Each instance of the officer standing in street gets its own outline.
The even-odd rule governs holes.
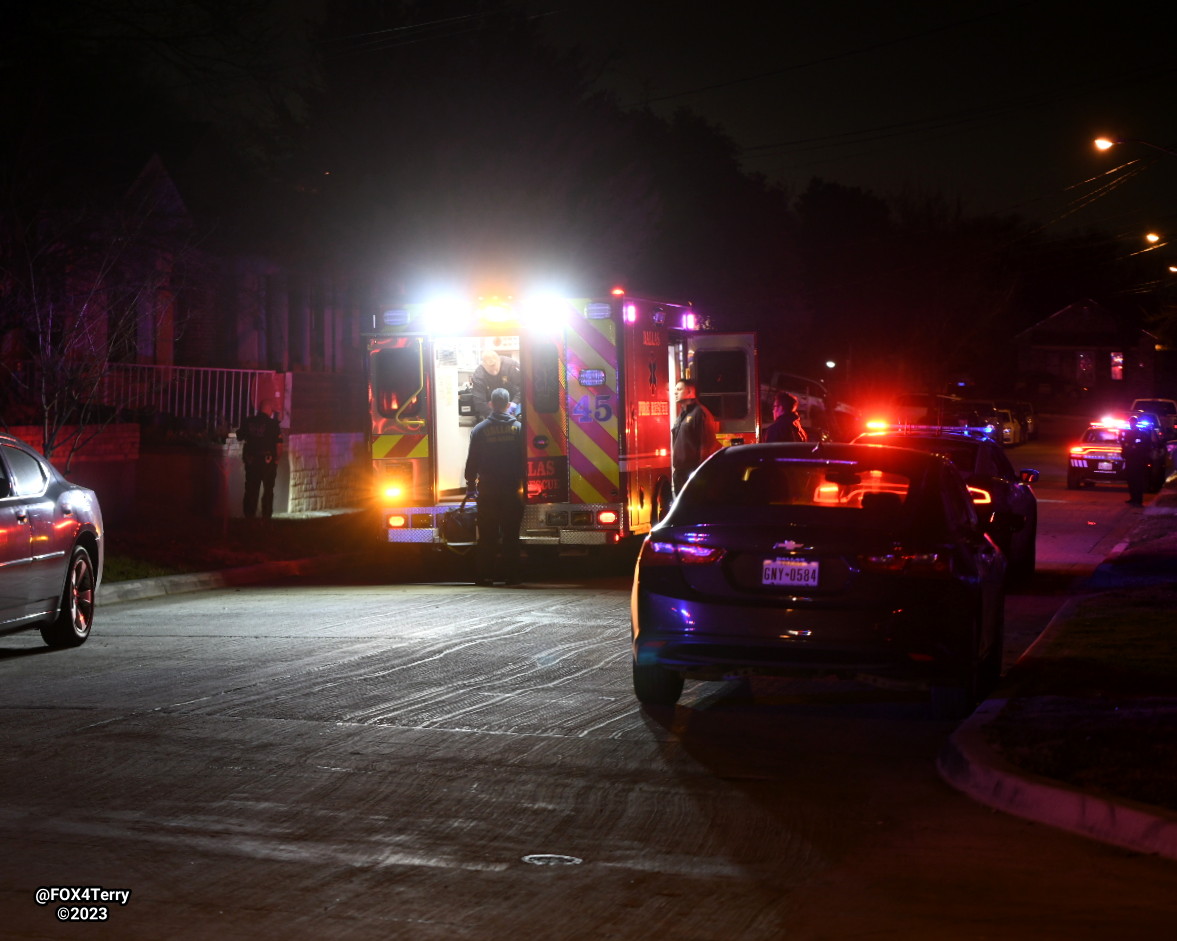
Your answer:
[[[523,512],[522,494],[524,459],[522,424],[509,413],[511,398],[507,388],[497,387],[490,392],[492,414],[472,429],[465,473],[468,495],[477,501],[476,585],[492,585],[497,578],[509,585],[520,585],[520,528]],[[501,550],[501,571],[496,570],[497,557]]]
[[[1125,464],[1125,475],[1129,492],[1129,498],[1126,502],[1132,506],[1142,506],[1152,457],[1153,447],[1151,431],[1148,427],[1142,427],[1136,416],[1130,416],[1129,421],[1129,428],[1122,433],[1121,444],[1121,451]]]
[[[680,492],[688,477],[703,461],[720,447],[716,434],[717,424],[710,411],[697,400],[697,388],[693,380],[685,378],[678,380],[675,389],[675,401],[679,408],[678,416],[672,428],[672,487],[676,495]]]
[[[268,400],[262,402],[255,413],[247,417],[237,431],[237,438],[242,444],[242,458],[244,463],[245,481],[243,504],[244,517],[251,519],[256,517],[260,493],[262,518],[268,519],[272,517],[276,476],[283,442],[279,420],[273,417],[273,403]]]

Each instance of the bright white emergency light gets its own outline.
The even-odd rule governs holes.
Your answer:
[[[554,336],[560,334],[568,322],[571,308],[566,298],[553,294],[537,294],[526,297],[523,301],[519,313],[520,324],[530,333]]]
[[[452,297],[436,298],[423,304],[422,315],[423,326],[431,335],[460,335],[470,332],[474,318],[473,310],[469,301]]]

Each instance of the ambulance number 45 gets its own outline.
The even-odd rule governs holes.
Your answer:
[[[584,423],[595,421],[602,423],[609,421],[613,417],[614,413],[611,403],[612,395],[598,395],[593,396],[587,395],[580,398],[573,406],[571,413],[577,422]]]

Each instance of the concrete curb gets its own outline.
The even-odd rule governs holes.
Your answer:
[[[1009,699],[986,700],[952,735],[937,758],[937,769],[944,781],[981,803],[1016,816],[1138,852],[1153,854],[1177,860],[1177,814],[1132,802],[1101,797],[1028,773],[1011,765],[986,739],[985,727],[1002,713]],[[1039,636],[1021,656],[1028,657],[1052,635],[1064,629],[1075,608],[1111,588],[1157,583],[1157,576],[1138,577],[1129,572],[1112,575],[1113,561],[1123,553],[1132,540],[1125,538],[1087,580],[1088,590],[1071,598],[1062,605]],[[1147,515],[1172,515],[1170,501],[1163,496],[1145,511]],[[1166,573],[1165,580],[1170,582],[1173,576]]]
[[[1005,709],[1007,700],[987,700],[953,734],[937,759],[937,770],[945,781],[980,803],[1025,819],[1041,823],[1137,852],[1153,854],[1177,860],[1177,815],[1138,805],[1097,796],[1028,774],[1012,767],[985,740],[984,727]]]
[[[105,605],[205,590],[262,583],[284,577],[318,574],[345,563],[349,557],[342,556],[271,562],[220,571],[184,574],[109,583],[104,582],[99,589],[98,604]]]

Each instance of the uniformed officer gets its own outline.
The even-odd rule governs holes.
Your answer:
[[[245,517],[251,519],[256,516],[260,493],[262,517],[267,519],[273,516],[274,489],[283,440],[279,421],[272,415],[273,403],[267,400],[262,403],[254,414],[247,417],[237,431],[237,439],[243,443],[242,452],[245,474],[243,509]]]
[[[1152,457],[1153,446],[1150,428],[1142,427],[1136,416],[1129,418],[1129,428],[1123,432],[1121,440],[1121,450],[1125,465],[1125,475],[1129,492],[1128,504],[1134,506],[1142,506]]]
[[[498,578],[510,585],[520,584],[520,528],[523,512],[522,494],[524,463],[524,448],[521,422],[509,413],[511,398],[508,388],[498,387],[490,393],[491,415],[476,425],[471,432],[465,475],[468,494],[477,500],[476,585],[491,585]],[[496,562],[501,549],[501,572],[496,571]]]
[[[674,493],[678,495],[689,476],[706,458],[720,448],[716,435],[717,423],[707,408],[698,401],[696,384],[691,380],[685,378],[678,381],[675,388],[676,403],[679,407],[679,412],[672,430],[672,482]]]
[[[500,355],[496,350],[488,349],[483,351],[480,365],[475,369],[471,380],[474,406],[476,415],[481,418],[489,417],[493,412],[490,401],[492,389],[503,388],[508,391],[510,402],[518,407],[521,401],[522,389],[522,376],[519,364],[511,357]]]

